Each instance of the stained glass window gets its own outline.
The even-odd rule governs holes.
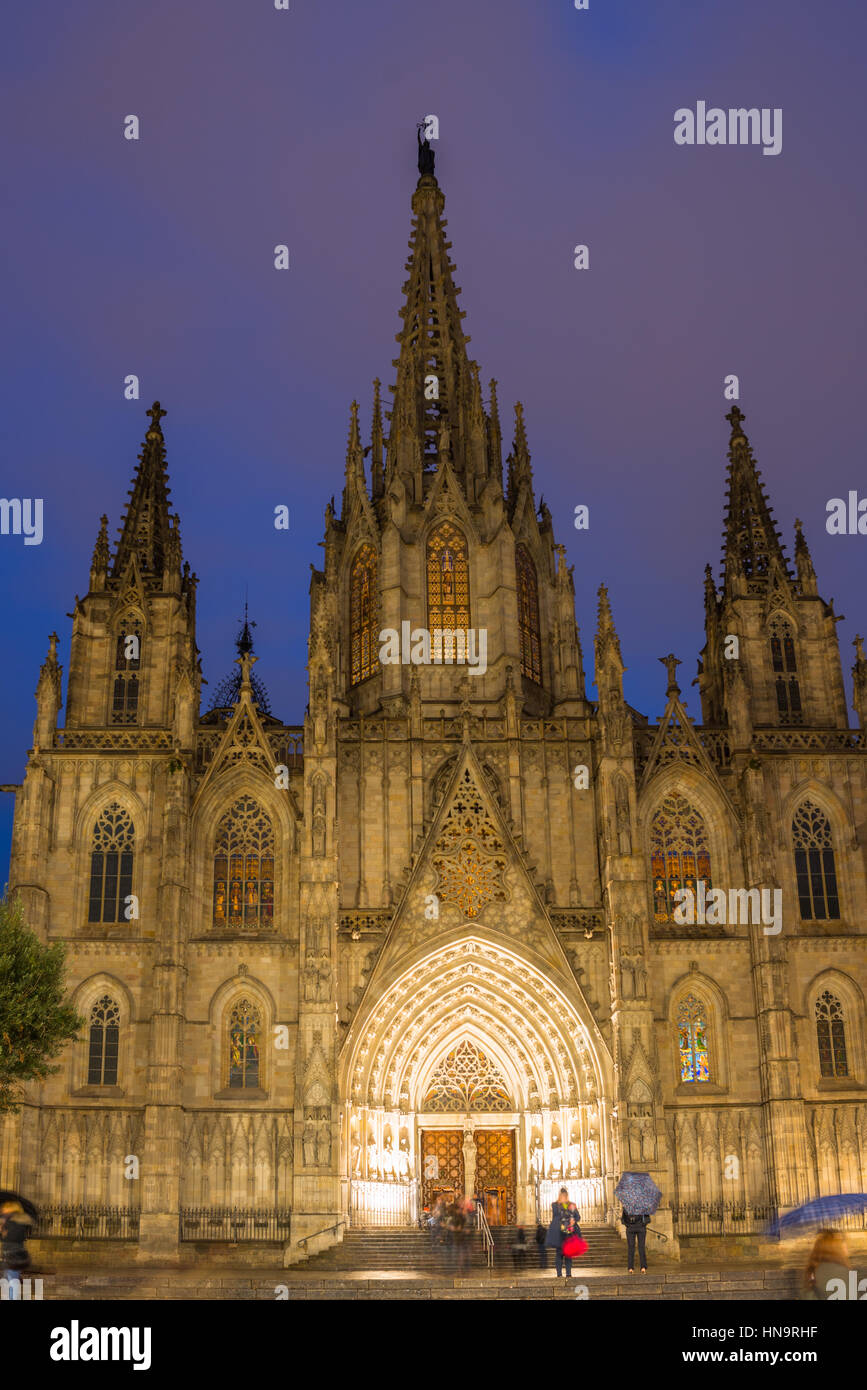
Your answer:
[[[137,618],[124,622],[117,633],[115,647],[114,678],[110,722],[115,725],[133,725],[137,722],[138,712],[139,676],[141,657],[142,623]]]
[[[88,922],[126,922],[126,898],[132,894],[132,882],[134,839],[134,827],[129,813],[115,801],[103,810],[95,824],[92,842]]]
[[[521,666],[522,674],[541,684],[541,649],[537,577],[535,565],[526,547],[520,544],[516,550],[516,567],[518,614],[521,650]]]
[[[657,923],[672,923],[674,911],[681,901],[673,896],[678,890],[689,889],[696,895],[698,880],[704,881],[706,893],[712,887],[709,845],[703,817],[680,795],[674,794],[665,798],[654,815],[651,824],[651,871],[653,886],[654,916]]]
[[[438,1065],[433,1074],[421,1108],[434,1112],[467,1111],[509,1111],[515,1108],[500,1071],[489,1057],[466,1038],[449,1052]]]
[[[445,633],[463,632],[466,637],[470,624],[468,554],[466,540],[461,531],[450,522],[443,522],[430,536],[427,547],[428,625],[434,642],[433,634],[438,629]],[[451,636],[442,640],[442,655],[444,660],[455,659],[461,649]]]
[[[360,548],[353,563],[350,577],[351,685],[359,684],[374,674],[378,668],[378,598],[377,559],[375,550],[368,543]]]
[[[820,920],[839,919],[840,915],[834,852],[830,823],[824,812],[808,799],[801,804],[794,815],[792,828],[798,898],[802,920]]]
[[[848,1077],[848,1068],[843,1005],[838,998],[826,989],[816,1002],[816,1016],[817,1038],[820,1063],[820,1073],[822,1077]]]
[[[800,725],[803,721],[803,717],[794,640],[794,630],[790,622],[783,616],[778,614],[770,621],[769,630],[770,651],[779,720],[781,725]]]
[[[90,1015],[89,1044],[87,1085],[117,1085],[120,1012],[116,1001],[106,995],[94,1003]]]
[[[708,1082],[710,1078],[707,1019],[705,1006],[695,995],[689,994],[681,1002],[678,1009],[677,1020],[681,1083]]]
[[[261,1019],[259,1009],[246,998],[234,1005],[229,1020],[229,1070],[228,1083],[230,1088],[246,1089],[259,1087],[259,1051]]]
[[[435,890],[442,904],[454,904],[470,919],[476,918],[488,902],[508,899],[503,877],[507,861],[503,844],[487,812],[484,800],[469,770],[465,768],[433,851],[432,862],[439,875]]]
[[[271,821],[251,796],[241,796],[223,817],[217,829],[214,862],[213,919],[215,927],[254,929],[273,926],[274,866],[274,836]]]

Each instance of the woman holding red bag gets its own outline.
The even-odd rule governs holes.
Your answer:
[[[566,1265],[566,1278],[571,1277],[572,1258],[587,1248],[581,1237],[579,1222],[579,1213],[574,1203],[570,1202],[567,1188],[561,1187],[558,1201],[552,1203],[552,1218],[546,1237],[546,1247],[555,1249],[555,1257],[557,1277],[562,1277],[564,1257]]]

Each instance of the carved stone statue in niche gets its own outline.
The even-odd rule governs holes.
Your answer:
[[[395,1175],[394,1153],[392,1147],[392,1141],[390,1137],[387,1137],[384,1142],[381,1160],[381,1172],[383,1179],[392,1180]]]
[[[631,1163],[638,1163],[642,1161],[642,1132],[640,1122],[638,1118],[633,1117],[629,1122],[628,1131],[628,1147],[629,1159]]]
[[[559,1136],[552,1136],[552,1144],[550,1152],[550,1157],[549,1176],[554,1177],[561,1177],[563,1168],[562,1149]]]
[[[589,1164],[590,1177],[594,1177],[598,1175],[599,1169],[599,1152],[598,1131],[592,1128],[587,1141],[587,1152]]]
[[[379,1175],[378,1148],[374,1140],[370,1139],[367,1146],[367,1175],[369,1179],[377,1179]]]
[[[316,1163],[316,1127],[312,1111],[308,1109],[305,1113],[305,1120],[302,1138],[303,1157],[304,1167],[313,1167]]]
[[[351,1170],[353,1177],[359,1177],[361,1172],[361,1164],[362,1156],[361,1145],[355,1137],[352,1142],[351,1151]]]
[[[320,1111],[316,1123],[316,1135],[315,1144],[316,1162],[318,1166],[329,1166],[331,1154],[331,1127],[330,1118],[327,1111]]]
[[[315,962],[308,957],[308,965],[304,972],[305,984],[305,1002],[325,1002],[329,997],[331,981],[331,969],[328,955],[323,952]]]
[[[402,1138],[399,1144],[399,1148],[397,1156],[397,1175],[400,1180],[409,1181],[411,1176],[411,1163],[409,1149],[409,1142],[408,1138]]]
[[[581,1164],[581,1154],[578,1134],[573,1130],[568,1149],[568,1172],[569,1176],[576,1177],[580,1176]]]
[[[323,857],[326,852],[326,792],[324,777],[318,776],[313,783],[312,824],[313,853],[315,857]]]
[[[628,787],[625,779],[622,775],[618,775],[615,785],[615,800],[617,839],[619,854],[624,855],[632,855],[632,840],[630,820]]]

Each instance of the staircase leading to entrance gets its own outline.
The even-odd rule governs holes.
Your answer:
[[[430,1234],[414,1228],[354,1228],[347,1231],[342,1242],[306,1261],[302,1267],[312,1273],[369,1271],[437,1275],[454,1274],[448,1249],[436,1243]],[[581,1268],[625,1268],[625,1244],[611,1228],[606,1226],[582,1226],[582,1234],[589,1247],[587,1253],[574,1263],[573,1272]],[[513,1270],[512,1248],[517,1228],[509,1226],[492,1226],[491,1231],[494,1241],[494,1270],[508,1273]],[[472,1273],[484,1272],[487,1267],[480,1233],[472,1232],[469,1267]],[[529,1270],[539,1268],[534,1226],[526,1229],[529,1247],[523,1266]],[[547,1251],[548,1266],[554,1268],[554,1251]]]

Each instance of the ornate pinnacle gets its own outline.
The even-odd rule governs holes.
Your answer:
[[[151,428],[147,432],[147,438],[162,438],[161,419],[168,413],[160,407],[160,403],[157,399],[146,413],[152,420]]]

